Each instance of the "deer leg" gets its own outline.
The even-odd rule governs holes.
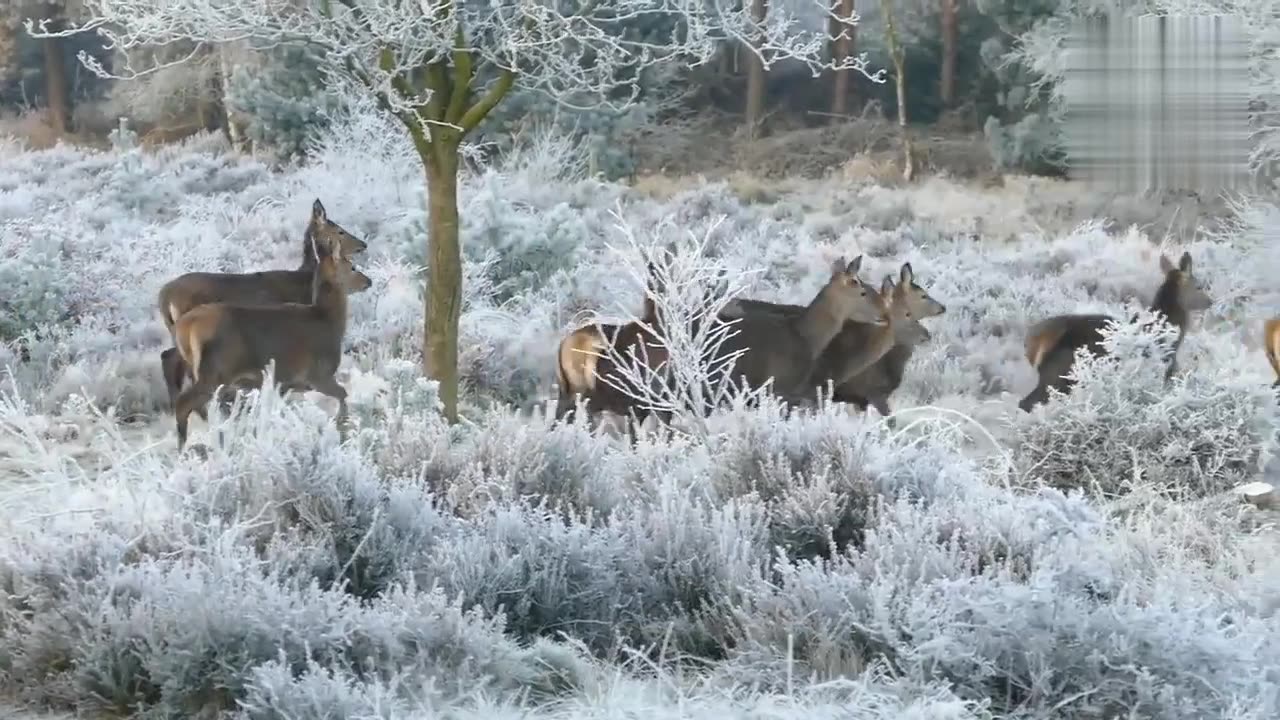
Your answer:
[[[1048,397],[1047,386],[1042,382],[1038,381],[1035,388],[1019,402],[1018,407],[1025,412],[1030,412],[1037,405],[1046,402]]]
[[[206,405],[212,397],[213,392],[206,383],[198,382],[183,390],[178,396],[175,405],[175,416],[178,441],[178,450],[180,454],[185,447],[188,436],[188,429],[189,415]]]
[[[176,406],[177,397],[182,388],[183,381],[187,374],[186,365],[176,347],[170,347],[162,352],[160,356],[163,376],[171,408]]]
[[[333,377],[329,376],[322,378],[314,378],[310,384],[312,389],[337,400],[339,404],[339,410],[335,422],[339,431],[340,437],[344,442],[347,438],[349,416],[346,402],[347,392]]]
[[[870,398],[870,402],[886,421],[887,426],[891,429],[896,429],[896,421],[889,406],[887,396],[874,396]],[[863,405],[864,410],[867,406]]]
[[[576,398],[574,393],[562,389],[559,394],[554,417],[558,420],[571,423],[576,412]]]
[[[1177,361],[1176,352],[1169,358],[1166,371],[1164,375],[1164,384],[1167,386],[1171,381],[1177,370]]]
[[[1074,382],[1067,377],[1074,363],[1074,350],[1064,348],[1050,352],[1041,363],[1038,369],[1039,378],[1036,388],[1019,402],[1019,408],[1029,413],[1034,406],[1048,401],[1049,395],[1049,388],[1055,388],[1064,394],[1070,392]]]

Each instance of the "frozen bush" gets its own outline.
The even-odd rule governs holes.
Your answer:
[[[293,158],[303,153],[311,136],[329,123],[328,111],[338,107],[341,99],[324,86],[324,80],[311,47],[306,45],[280,45],[261,52],[252,61],[236,63],[228,78],[226,99],[227,109],[234,113],[237,120],[245,120],[245,131],[249,138],[285,158]]]
[[[1123,322],[1104,331],[1105,357],[1080,352],[1070,374],[1077,384],[1070,394],[1053,393],[1051,401],[1014,425],[1018,462],[1028,480],[1062,488],[1079,488],[1104,495],[1116,495],[1148,483],[1179,497],[1198,497],[1219,493],[1253,476],[1274,450],[1277,416],[1276,399],[1270,388],[1251,379],[1192,372],[1175,377],[1167,387],[1164,382],[1164,353],[1179,331],[1145,310],[1132,322]]]
[[[1270,370],[1257,345],[1257,321],[1275,301],[1274,209],[1260,202],[1241,209],[1238,226],[1170,250],[1139,231],[1090,222],[1062,233],[1014,194],[1035,194],[1037,208],[1090,201],[1059,182],[978,193],[938,178],[912,191],[861,186],[832,200],[825,185],[778,187],[779,202],[745,204],[726,183],[699,183],[665,201],[586,177],[581,145],[548,135],[464,173],[463,422],[450,426],[440,417],[435,384],[421,378],[423,174],[404,132],[364,107],[348,106],[315,135],[307,164],[270,172],[208,136],[152,152],[0,149],[0,214],[12,283],[44,283],[75,316],[48,316],[0,345],[5,395],[0,408],[0,691],[68,707],[138,710],[151,717],[189,717],[211,707],[248,717],[742,717],[1259,717],[1275,715],[1280,582],[1270,516],[1217,491],[1255,476],[1271,452]],[[556,341],[590,312],[626,319],[642,307],[644,259],[692,233],[699,266],[742,279],[746,297],[807,304],[836,256],[864,255],[864,275],[875,281],[907,262],[948,313],[926,321],[934,339],[918,348],[901,387],[897,429],[833,406],[786,414],[774,402],[718,409],[695,435],[647,436],[635,444],[527,410],[553,381]],[[341,374],[357,427],[345,444],[310,394],[249,393],[230,415],[192,424],[208,458],[174,457],[172,421],[120,423],[166,409],[155,354],[169,343],[154,306],[160,284],[187,270],[247,271],[296,267],[306,212],[319,195],[334,219],[369,242],[370,291],[353,297]],[[1190,250],[1215,302],[1182,344],[1180,377],[1166,392],[1140,352],[1160,335],[1125,326],[1126,345],[1105,362],[1081,364],[1082,387],[1026,418],[1014,406],[1033,378],[1020,346],[1028,325],[1055,312],[1126,313],[1156,290],[1159,251]],[[714,277],[668,267],[668,279],[692,292],[722,288]],[[909,204],[916,222],[868,229],[879,211]],[[619,248],[618,224],[635,229],[635,245]],[[1096,441],[1082,464],[1066,453]]]

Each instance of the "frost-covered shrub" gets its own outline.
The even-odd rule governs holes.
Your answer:
[[[628,134],[654,121],[654,108],[643,102],[634,102],[621,109],[598,104],[598,100],[589,96],[567,98],[566,105],[533,89],[523,89],[510,93],[483,123],[477,136],[478,141],[492,144],[495,150],[507,151],[522,141],[521,135],[530,131],[529,119],[536,118],[548,125],[541,130],[576,140],[584,154],[583,161],[589,173],[612,181],[634,174],[637,160],[627,140]]]
[[[63,238],[53,235],[47,227],[33,226],[21,227],[15,222],[6,222],[0,229],[0,287],[5,288],[0,304],[0,339],[13,340],[29,333],[40,335],[40,328],[61,324],[75,317],[72,299],[78,288],[76,278],[66,270],[67,248]]]
[[[1251,379],[1191,372],[1177,376],[1165,386],[1163,354],[1177,336],[1177,329],[1143,311],[1135,322],[1124,322],[1104,330],[1105,357],[1080,352],[1070,375],[1078,385],[1067,395],[1054,393],[1049,403],[1014,425],[1018,460],[1029,481],[1111,495],[1122,493],[1136,486],[1152,485],[1178,497],[1197,497],[1219,493],[1253,476],[1275,448],[1276,423],[1280,420],[1273,391]]]
[[[304,153],[313,134],[325,128],[330,120],[330,112],[338,109],[342,101],[326,84],[312,46],[302,45],[277,45],[256,55],[255,61],[236,64],[228,80],[225,102],[238,121],[243,119],[245,132],[250,139],[274,150],[280,157],[294,157]]]
[[[1061,151],[1061,128],[1044,114],[1029,114],[1012,123],[1003,126],[995,116],[989,116],[984,124],[983,129],[995,168],[1002,170],[1021,170],[1045,174],[1060,173],[1064,163]]]
[[[1270,369],[1256,345],[1257,323],[1275,294],[1274,209],[1254,204],[1234,229],[1175,248],[1156,248],[1146,233],[1090,222],[1064,232],[1010,198],[1023,191],[1049,213],[1089,198],[1048,181],[979,193],[939,179],[913,190],[779,186],[777,202],[745,204],[727,183],[698,183],[665,200],[585,177],[573,142],[518,148],[460,178],[465,252],[461,325],[462,423],[443,422],[434,383],[420,378],[425,197],[420,163],[394,120],[349,107],[314,139],[308,163],[272,173],[206,137],[155,152],[52,150],[31,154],[0,145],[0,218],[27,235],[57,239],[69,250],[57,259],[76,318],[58,319],[1,346],[0,466],[0,692],[89,709],[97,702],[184,718],[214,705],[250,718],[367,717],[837,717],[1274,716],[1280,582],[1269,516],[1216,493],[1266,458]],[[926,321],[934,338],[918,349],[894,403],[898,427],[833,406],[786,415],[774,403],[718,410],[698,437],[649,435],[637,443],[547,419],[534,400],[553,380],[556,341],[588,311],[625,318],[641,308],[640,248],[618,242],[628,226],[656,247],[694,232],[720,269],[752,277],[748,297],[808,303],[836,257],[863,254],[866,277],[877,280],[907,261],[948,313]],[[169,341],[153,305],[160,284],[185,271],[296,268],[301,229],[317,195],[335,220],[370,243],[361,265],[375,285],[353,298],[340,376],[357,426],[343,444],[332,424],[333,402],[307,394],[250,393],[230,416],[192,424],[208,458],[177,457],[156,355]],[[1160,280],[1157,252],[1187,249],[1215,301],[1182,344],[1180,378],[1167,396],[1154,394],[1142,359],[1119,352],[1074,394],[1024,418],[1015,405],[1034,378],[1020,347],[1028,325],[1055,312],[1125,313],[1132,300],[1146,305]],[[1124,497],[1048,487],[1027,471],[1042,440],[1082,445],[1092,428],[1141,447],[1144,477],[1128,488],[1134,458],[1109,445],[1094,460]],[[914,221],[869,228],[880,208],[911,204]],[[121,199],[104,187],[121,172],[144,198]]]

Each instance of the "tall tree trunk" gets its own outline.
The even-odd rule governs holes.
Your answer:
[[[440,399],[444,407],[444,416],[451,424],[458,419],[458,335],[462,296],[462,272],[458,199],[458,177],[460,166],[459,143],[438,138],[427,142],[427,148],[419,147],[427,172],[428,208],[428,295],[425,315],[423,361],[425,374],[439,382]]]
[[[830,25],[832,35],[835,39],[832,51],[833,61],[840,62],[851,56],[854,51],[856,40],[856,27],[841,24],[833,18]],[[832,97],[831,113],[835,116],[845,116],[848,111],[851,75],[851,71],[847,69],[835,70]],[[855,8],[854,0],[840,0],[838,12],[839,17],[847,19],[853,15]]]
[[[905,97],[906,82],[905,77],[905,62],[904,53],[896,29],[891,0],[881,0],[881,6],[884,18],[887,39],[892,63],[894,67],[895,85],[897,100],[897,116],[903,153],[903,179],[908,182],[913,181],[915,174],[915,154],[907,123],[908,121]]]
[[[60,133],[70,132],[72,128],[72,114],[70,88],[67,68],[63,52],[63,37],[49,37],[42,40],[45,70],[46,92],[46,101],[50,124]],[[55,32],[61,30],[63,24],[60,19],[54,18],[49,21],[49,30]]]
[[[227,103],[227,98],[229,94],[230,79],[232,68],[228,56],[231,50],[227,45],[218,47],[218,71],[217,75],[219,104],[223,112],[223,132],[231,147],[237,150],[243,150],[244,139],[242,129],[236,121],[235,114]]]
[[[943,107],[948,108],[952,107],[954,103],[956,62],[957,58],[957,0],[941,0],[942,6],[941,20],[942,50],[940,77],[940,96]]]
[[[764,107],[765,85],[765,68],[762,60],[756,51],[747,52],[748,74],[745,113],[745,121],[749,138],[754,138],[758,135],[759,127]],[[767,0],[752,0],[751,10],[753,19],[758,23],[763,23],[767,13]]]

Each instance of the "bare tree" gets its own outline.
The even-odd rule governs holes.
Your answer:
[[[759,131],[764,109],[766,67],[763,58],[758,54],[753,52],[748,55],[747,87],[744,116],[748,139],[754,139]],[[768,14],[768,0],[750,0],[752,22],[763,25]],[[763,38],[752,38],[753,51]]]
[[[838,64],[824,58],[822,33],[803,29],[793,12],[775,12],[763,23],[748,10],[705,0],[426,0],[409,3],[391,0],[85,0],[92,20],[64,30],[27,28],[41,38],[94,29],[120,49],[190,40],[203,43],[246,41],[260,47],[283,43],[306,43],[318,48],[331,83],[371,96],[407,128],[425,171],[428,203],[428,273],[423,361],[426,374],[440,382],[440,396],[449,420],[457,419],[458,369],[457,335],[462,296],[458,198],[461,144],[517,82],[555,97],[587,91],[616,107],[633,101],[635,71],[661,62],[678,61],[699,65],[712,59],[720,41],[745,43],[766,65],[786,57],[802,61],[814,70],[848,68],[867,73],[864,58],[847,58]],[[679,20],[680,30],[657,40],[623,33],[626,23],[662,17]],[[806,0],[814,13],[831,14],[825,0]],[[129,77],[156,69],[124,67],[118,76]],[[84,54],[80,58],[90,69],[107,74]]]
[[[708,249],[723,216],[712,221],[700,232],[677,230],[669,219],[637,231],[618,211],[616,229],[625,247],[616,249],[634,282],[647,287],[646,294],[654,305],[656,325],[638,319],[653,341],[632,346],[624,352],[613,346],[601,353],[611,361],[614,371],[601,377],[602,381],[629,397],[651,413],[669,416],[687,432],[704,439],[710,432],[705,420],[715,409],[737,401],[757,400],[767,395],[769,388],[753,389],[742,385],[730,372],[744,350],[725,352],[721,346],[738,333],[737,319],[726,319],[726,309],[751,285],[752,275],[760,272],[735,269],[722,260],[712,257]]]
[[[915,154],[907,123],[905,65],[904,51],[898,34],[892,7],[892,0],[880,0],[888,47],[894,70],[897,105],[897,116],[903,153],[903,176],[905,181],[910,182],[915,176]]]

